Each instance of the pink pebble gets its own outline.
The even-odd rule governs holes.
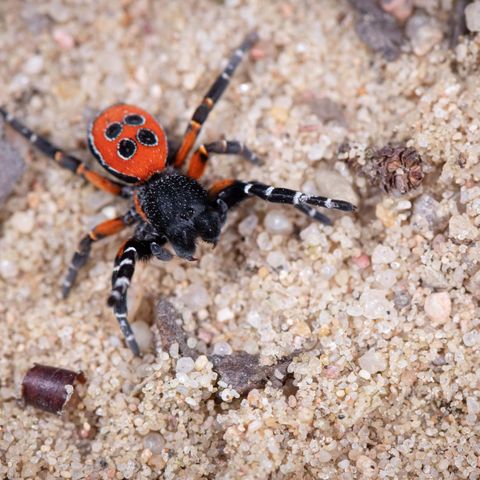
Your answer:
[[[411,16],[413,9],[413,4],[412,0],[381,0],[380,4],[384,11],[389,13],[395,17],[399,22],[404,22]]]
[[[64,30],[60,29],[54,29],[53,33],[53,37],[54,39],[60,47],[66,50],[73,48],[75,43],[73,38],[69,33]]]
[[[361,255],[352,258],[352,260],[356,266],[360,269],[364,269],[369,267],[370,265],[370,258],[369,256],[365,254],[361,254]]]
[[[330,379],[334,379],[338,377],[340,372],[338,366],[334,365],[328,365],[324,370],[325,377]]]

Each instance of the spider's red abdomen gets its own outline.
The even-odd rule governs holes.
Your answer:
[[[118,178],[127,182],[134,183],[147,180],[155,173],[160,171],[165,167],[168,151],[167,139],[161,126],[148,112],[136,106],[124,104],[116,104],[102,111],[92,123],[89,133],[89,145],[92,152],[101,165]]]

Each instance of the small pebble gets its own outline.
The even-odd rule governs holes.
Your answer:
[[[193,311],[197,311],[205,308],[209,305],[210,301],[209,293],[203,284],[198,283],[194,283],[188,287],[182,299],[186,306]]]
[[[292,224],[289,218],[283,211],[277,210],[271,210],[266,214],[264,221],[264,225],[267,231],[272,234],[288,235],[292,232],[293,228]]]
[[[325,463],[329,462],[332,458],[331,454],[327,451],[324,449],[320,449],[316,454],[316,459],[321,463]]]
[[[363,315],[370,319],[376,319],[383,318],[387,313],[389,309],[389,302],[386,298],[387,291],[378,289],[366,289],[362,294],[360,299],[360,303],[363,308]]]
[[[12,226],[19,232],[25,234],[31,233],[34,227],[35,220],[33,211],[21,211],[17,212],[12,216],[11,221]]]
[[[362,379],[369,380],[371,379],[371,374],[366,370],[362,369],[359,371],[359,375]]]
[[[204,370],[207,365],[209,361],[207,356],[203,355],[200,355],[195,361],[195,370],[200,371]]]
[[[479,341],[480,334],[475,330],[473,330],[463,335],[463,343],[468,347],[472,347],[476,345]]]
[[[249,215],[240,222],[238,226],[238,230],[241,235],[245,237],[252,235],[256,228],[258,224],[258,219],[257,215],[253,214],[252,214],[250,215]]]
[[[18,274],[18,269],[17,264],[9,260],[4,259],[0,259],[0,275],[3,279],[8,280],[15,278]]]
[[[62,48],[66,50],[68,50],[74,47],[74,39],[69,33],[62,29],[54,29],[52,35],[57,44]]]
[[[214,355],[218,355],[222,356],[231,355],[233,351],[231,346],[228,343],[224,342],[219,342],[214,345],[213,352]]]
[[[182,357],[177,360],[176,368],[176,372],[179,373],[188,373],[192,371],[195,367],[195,363],[193,359],[190,357]]]
[[[469,217],[465,214],[451,216],[449,223],[449,234],[451,238],[459,242],[468,242],[473,241],[477,239],[480,233],[479,229],[471,222]]]
[[[230,308],[226,307],[217,312],[217,320],[220,322],[225,322],[234,318],[234,314]]]
[[[434,293],[428,296],[425,301],[424,308],[426,314],[429,319],[437,324],[442,324],[446,322],[450,318],[451,310],[451,300],[447,292],[437,292],[439,293]]]
[[[480,0],[476,0],[465,7],[465,15],[466,25],[468,29],[472,32],[480,32]]]
[[[392,262],[396,259],[396,255],[394,251],[388,246],[378,245],[374,250],[371,257],[372,263],[377,264],[388,264]]]
[[[380,4],[384,11],[389,13],[395,17],[399,22],[403,22],[407,20],[411,15],[413,11],[413,0],[381,0]]]
[[[443,34],[441,28],[433,18],[422,13],[415,14],[408,20],[405,31],[411,42],[413,51],[418,56],[422,56],[426,54],[437,44],[442,40]]]
[[[165,445],[165,440],[163,436],[159,433],[155,432],[150,432],[144,437],[143,442],[144,448],[150,450],[153,454],[157,454],[161,453]]]
[[[387,367],[386,361],[382,354],[377,352],[373,349],[371,349],[358,359],[358,362],[361,368],[371,374],[384,371]]]
[[[371,477],[375,475],[376,474],[377,466],[376,462],[364,455],[360,455],[362,456],[359,456],[356,462],[356,466],[365,477]]]
[[[266,259],[268,264],[273,268],[278,268],[285,265],[286,263],[286,259],[284,255],[279,251],[272,251],[274,252],[269,252]]]
[[[361,255],[352,258],[353,263],[360,269],[362,270],[369,267],[370,265],[370,258],[369,256],[365,254],[361,254]]]
[[[151,329],[149,325],[142,321],[138,321],[131,324],[132,329],[141,352],[145,353],[151,350],[153,339],[153,335]]]
[[[38,55],[37,55],[30,57],[24,65],[23,71],[27,74],[31,75],[35,75],[40,73],[43,69],[44,64],[42,56]]]

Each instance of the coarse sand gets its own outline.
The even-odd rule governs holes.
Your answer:
[[[27,170],[0,212],[0,477],[8,479],[358,479],[475,479],[480,477],[480,310],[480,162],[480,79],[478,72],[480,37],[470,36],[450,51],[444,23],[453,2],[418,0],[437,23],[437,36],[424,49],[406,43],[402,56],[390,63],[367,49],[355,35],[355,10],[344,0],[214,0],[152,1],[1,0],[0,13],[0,102],[30,127],[95,166],[86,146],[86,125],[100,109],[119,101],[137,104],[157,116],[172,137],[180,138],[192,113],[227,58],[248,31],[257,30],[262,40],[239,68],[229,88],[204,127],[201,140],[235,139],[243,141],[265,161],[261,168],[236,157],[217,156],[210,161],[205,181],[233,176],[349,200],[360,206],[355,214],[332,214],[333,226],[314,224],[294,209],[250,200],[231,212],[217,248],[201,244],[196,262],[175,260],[138,265],[130,293],[130,317],[141,340],[144,357],[132,358],[107,302],[114,254],[128,232],[97,243],[68,300],[60,298],[60,284],[78,241],[91,226],[125,212],[128,203],[97,190],[30,149],[25,141],[3,127],[8,139],[26,158]],[[240,398],[233,389],[216,401],[217,379],[205,354],[192,361],[178,358],[178,348],[163,352],[153,348],[154,305],[159,298],[169,299],[182,314],[189,347],[204,353],[228,354],[232,349],[260,355],[261,362],[268,366],[298,349],[283,389],[269,384]],[[339,146],[346,140],[365,147],[405,141],[423,156],[426,176],[421,189],[399,198],[388,197],[352,172],[338,157]],[[84,371],[87,381],[81,405],[60,417],[19,403],[19,384],[34,362]],[[320,106],[329,106],[333,113],[325,117]]]

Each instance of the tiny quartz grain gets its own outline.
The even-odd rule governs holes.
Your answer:
[[[265,227],[269,233],[276,234],[285,235],[289,235],[292,231],[293,227],[291,222],[289,218],[285,212],[275,209],[268,212],[265,217],[264,222]]]
[[[426,298],[424,307],[427,317],[435,323],[433,324],[438,324],[445,323],[449,318],[452,310],[450,295],[446,292],[438,292],[430,295]]]

